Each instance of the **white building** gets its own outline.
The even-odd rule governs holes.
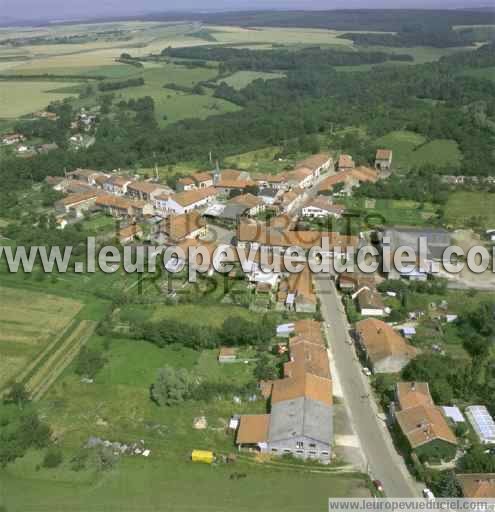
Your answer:
[[[160,195],[155,198],[154,205],[157,212],[162,214],[165,216],[171,213],[178,214],[183,214],[206,206],[213,202],[218,192],[214,188],[210,187],[205,189],[187,191],[172,195]]]

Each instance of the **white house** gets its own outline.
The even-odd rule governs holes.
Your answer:
[[[343,206],[335,204],[330,200],[326,197],[318,196],[308,201],[302,208],[302,217],[323,218],[331,216],[337,218],[341,217],[345,210]]]
[[[357,298],[359,310],[362,316],[380,317],[385,315],[385,306],[381,297],[379,293],[375,290],[367,287],[363,287],[356,292],[352,297],[353,299]]]
[[[375,162],[375,168],[379,170],[388,170],[391,168],[393,155],[392,150],[384,149],[378,149],[376,153]]]
[[[204,207],[213,202],[218,192],[214,188],[210,187],[204,189],[181,192],[174,195],[160,195],[155,198],[154,205],[157,211],[165,215],[172,213],[177,214],[187,213],[193,210]]]
[[[318,153],[298,162],[297,167],[304,167],[309,168],[312,172],[314,178],[316,178],[333,166],[333,162],[332,159],[328,153]]]
[[[315,177],[312,170],[307,167],[297,167],[297,168],[287,173],[287,181],[290,186],[298,187],[302,189],[310,187],[313,183]]]
[[[110,194],[118,196],[122,196],[126,195],[128,185],[133,182],[129,178],[118,176],[114,176],[104,182],[103,186],[103,190]]]

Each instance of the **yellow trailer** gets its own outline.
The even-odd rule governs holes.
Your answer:
[[[214,454],[212,451],[200,450],[193,450],[191,456],[191,460],[194,462],[199,462],[208,464],[212,464],[214,462],[215,458]]]

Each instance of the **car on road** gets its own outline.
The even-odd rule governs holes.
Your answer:
[[[379,480],[373,480],[372,482],[374,486],[377,491],[383,493],[384,491],[383,485],[381,481]]]
[[[363,367],[362,370],[363,374],[368,377],[370,377],[372,374],[371,370],[367,367]]]

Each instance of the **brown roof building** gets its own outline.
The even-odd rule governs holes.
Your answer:
[[[457,440],[454,434],[448,425],[445,418],[439,408],[432,406],[419,405],[405,410],[400,411],[395,414],[397,421],[402,432],[407,438],[412,450],[436,440],[444,441],[453,445],[457,445]]]
[[[325,344],[323,336],[321,329],[321,323],[317,321],[310,319],[303,319],[297,320],[294,324],[294,333],[310,342],[318,344],[324,346]]]
[[[262,384],[267,391],[271,391],[271,413],[267,415],[253,415],[241,416],[236,442],[239,446],[246,445],[255,445],[260,451],[275,454],[290,454],[305,459],[316,459],[325,463],[330,462],[331,450],[331,439],[333,434],[332,421],[332,385],[327,352],[323,345],[306,339],[299,335],[290,340],[290,361],[284,367],[285,378]],[[316,326],[309,320],[296,326],[299,332],[305,331],[311,334],[313,338],[318,338]]]
[[[236,438],[237,445],[252,445],[265,444],[268,440],[268,434],[270,415],[268,414],[262,414],[258,415],[245,415],[241,416]]]
[[[331,164],[331,159],[330,154],[326,153],[318,153],[298,162],[297,165],[299,167],[306,167],[310,169],[314,172],[322,171],[327,169]]]
[[[358,344],[363,351],[368,361],[368,363],[375,373],[397,373],[417,355],[416,349],[407,343],[405,339],[388,324],[380,320],[373,318],[368,318],[357,323],[355,328],[357,337]]]
[[[420,453],[422,457],[449,460],[454,457],[456,452],[457,440],[440,408],[435,405],[429,391],[428,383],[422,382],[399,382],[396,386],[396,402],[399,410],[395,413],[395,418],[400,429],[412,449]]]
[[[465,498],[495,498],[495,473],[474,473],[472,474],[458,474],[457,479],[460,485]]]
[[[192,211],[188,213],[177,215],[171,215],[159,223],[159,234],[165,235],[167,243],[176,243],[186,238],[194,238],[206,234],[206,222],[199,213]]]
[[[426,406],[430,406],[434,405],[433,401],[430,394],[428,382],[398,382],[396,386],[396,399],[400,409],[404,410],[421,405]]]
[[[352,156],[351,156],[347,154],[341,154],[338,160],[337,169],[339,172],[351,169],[353,169],[355,166]]]
[[[272,390],[271,401],[272,405],[283,402],[300,398],[304,398],[320,402],[328,406],[332,406],[332,387],[330,379],[322,378],[308,373],[301,376],[281,379],[274,382]]]

